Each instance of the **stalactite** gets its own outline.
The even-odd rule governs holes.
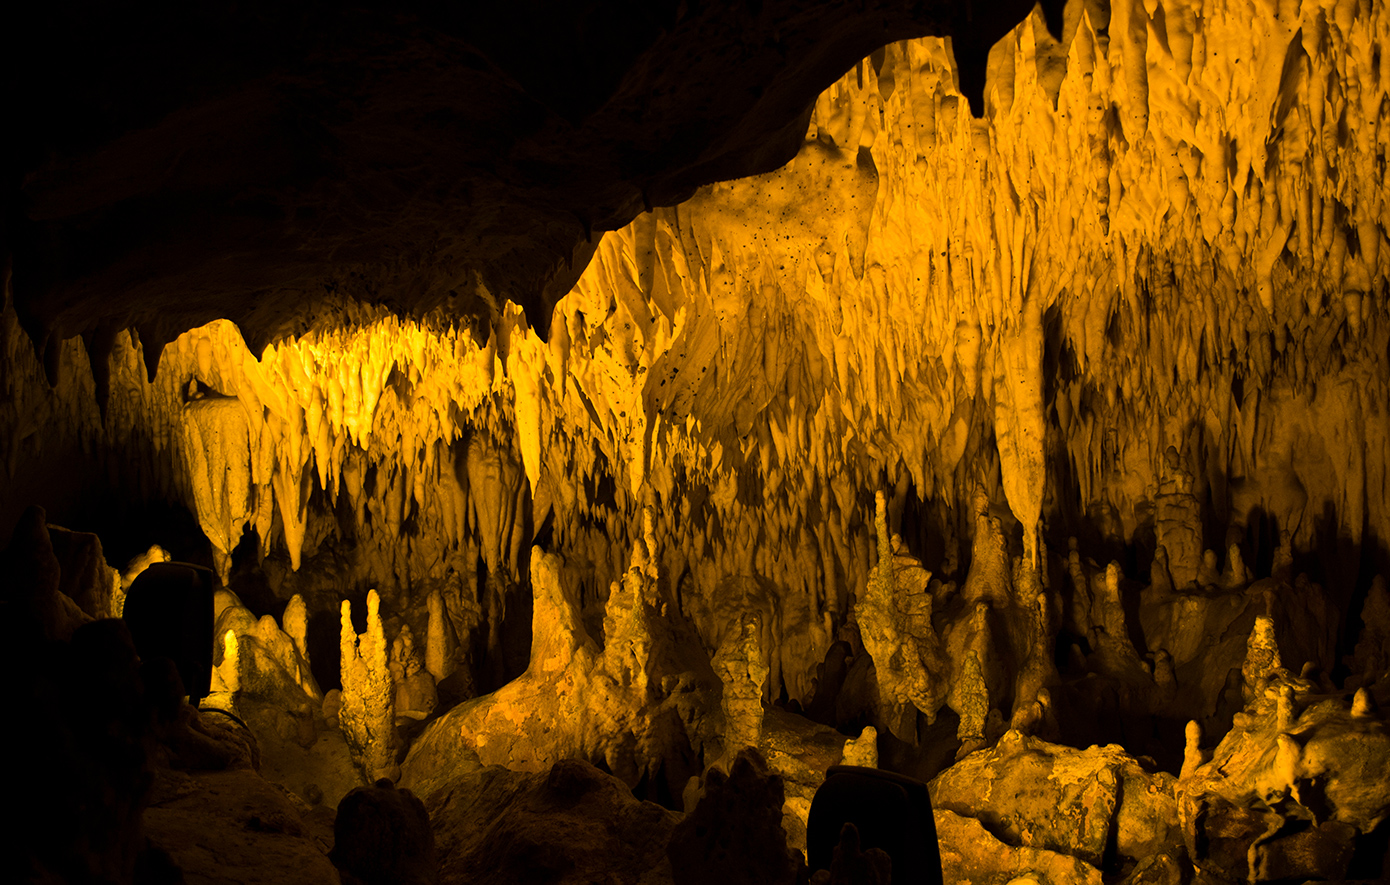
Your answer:
[[[604,236],[540,339],[533,318],[503,298],[483,344],[443,312],[407,319],[367,306],[254,352],[226,320],[166,339],[156,325],[30,347],[7,300],[0,322],[0,467],[12,484],[61,453],[92,455],[117,487],[188,506],[226,583],[236,550],[255,551],[285,608],[283,631],[306,666],[308,620],[332,598],[371,588],[365,634],[340,607],[341,725],[367,775],[394,777],[396,718],[429,718],[443,682],[468,695],[472,676],[500,677],[509,599],[534,597],[527,673],[453,716],[446,744],[492,762],[543,768],[559,755],[583,755],[636,784],[662,754],[721,744],[726,755],[759,743],[770,706],[821,703],[830,655],[852,656],[880,703],[853,710],[908,742],[946,706],[958,715],[962,760],[1013,731],[1046,736],[1074,722],[1118,713],[1189,723],[1180,782],[1194,790],[1219,779],[1199,744],[1237,722],[1228,751],[1260,726],[1258,781],[1271,802],[1302,802],[1294,783],[1311,758],[1294,738],[1310,686],[1336,664],[1338,618],[1369,582],[1352,668],[1350,719],[1370,719],[1390,637],[1384,581],[1358,571],[1390,536],[1390,178],[1385,160],[1390,10],[1377,3],[1210,3],[1115,3],[1108,24],[1075,5],[1060,44],[1034,14],[992,50],[986,116],[971,116],[948,45],[936,37],[890,44],[819,96],[798,157],[769,174],[715,184]],[[279,628],[233,611],[217,674],[224,689],[253,688],[240,669]],[[711,667],[722,680],[722,721],[690,696]],[[1312,552],[1325,554],[1321,585],[1296,574]],[[165,553],[154,548],[121,575],[120,590]],[[564,720],[553,736],[531,706]],[[1085,707],[1092,686],[1112,707]],[[423,598],[428,620],[403,623]]]

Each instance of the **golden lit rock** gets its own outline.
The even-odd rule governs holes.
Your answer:
[[[1179,882],[1199,871],[1233,881],[1369,878],[1385,819],[1390,691],[1390,264],[1388,11],[1381,2],[1101,2],[1043,4],[971,61],[966,31],[949,23],[856,60],[797,117],[771,86],[757,112],[797,119],[749,166],[701,142],[676,159],[613,142],[627,196],[598,187],[548,219],[544,243],[511,242],[487,266],[517,263],[514,277],[459,263],[454,226],[411,216],[422,253],[379,253],[366,233],[335,233],[332,266],[292,278],[305,306],[292,324],[286,287],[248,288],[242,306],[218,307],[196,286],[178,317],[242,316],[175,330],[153,307],[80,327],[73,310],[101,299],[80,289],[48,309],[30,291],[145,270],[39,245],[125,217],[78,146],[24,175],[0,330],[0,529],[18,525],[3,565],[14,629],[66,644],[89,620],[121,615],[125,589],[150,563],[183,559],[215,568],[213,684],[217,706],[257,736],[266,772],[329,807],[358,782],[397,779],[452,816],[450,870],[486,868],[487,836],[456,832],[491,808],[539,845],[548,813],[579,835],[591,825],[551,806],[581,788],[596,813],[642,822],[667,840],[675,819],[618,799],[615,788],[676,808],[713,782],[726,805],[729,769],[752,747],[784,781],[780,838],[802,850],[811,800],[828,764],[870,765],[932,781],[948,882]],[[308,171],[287,224],[335,230],[313,152],[356,140],[308,125],[287,150]],[[612,109],[550,119],[565,84],[506,67],[556,153]],[[371,158],[341,153],[355,202],[391,202],[401,180],[375,178]],[[516,183],[571,175],[527,137],[505,163]],[[119,178],[138,195],[151,175],[183,194],[184,154],[154,152],[163,171]],[[218,251],[220,264],[177,279],[252,277],[257,255]],[[465,188],[448,197],[452,213],[486,220],[505,203]],[[275,230],[245,194],[228,201],[248,228]],[[651,18],[669,36],[703,13],[680,7]],[[629,101],[653,72],[628,72],[604,88]],[[400,108],[419,130],[477,127]],[[471,173],[476,158],[464,151],[418,161]],[[20,512],[39,501],[75,532]],[[982,116],[960,89],[985,77]],[[789,23],[765,50],[799,39]],[[666,855],[629,832],[641,857]],[[685,169],[676,188],[657,164]],[[634,117],[663,127],[658,106]],[[583,245],[554,248],[581,227]]]
[[[352,750],[354,760],[372,782],[384,777],[393,781],[399,778],[399,769],[395,761],[396,746],[394,701],[395,697],[387,664],[388,651],[380,613],[380,599],[373,589],[367,598],[367,630],[361,635],[356,634],[351,619],[351,602],[344,599],[341,611],[340,639],[342,684],[341,707],[338,713],[340,727]]]

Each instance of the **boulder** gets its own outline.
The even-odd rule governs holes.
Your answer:
[[[637,885],[667,885],[673,881],[665,850],[679,816],[653,803],[637,800],[623,782],[583,761],[565,760],[538,774],[490,766],[459,776],[427,798],[426,807],[433,825],[441,881],[488,885],[511,885],[518,882],[545,882],[554,885],[587,885],[594,882],[622,882]]]
[[[1193,766],[1176,788],[1186,844],[1196,865],[1227,878],[1250,882],[1343,878],[1359,847],[1370,851],[1390,813],[1390,733],[1379,713],[1355,706],[1349,696],[1318,694],[1311,683],[1276,668],[1257,684],[1259,690],[1205,763]]]
[[[804,853],[806,846],[806,825],[811,803],[818,788],[824,782],[827,769],[836,764],[867,764],[867,760],[855,762],[846,757],[852,743],[835,730],[774,707],[766,711],[759,749],[772,770],[782,778],[784,787],[784,801],[782,821],[789,846]],[[877,736],[872,727],[867,727],[861,740],[873,741]],[[867,754],[867,749],[861,747],[861,754]]]
[[[369,787],[358,787],[350,791],[339,804],[334,826],[334,848],[329,857],[340,872],[343,885],[433,885],[439,881],[439,866],[431,823],[423,802],[409,790],[397,790],[389,780],[383,779]]]
[[[949,885],[1010,885],[1018,880],[1044,885],[1102,885],[1102,876],[1099,870],[1079,859],[1045,849],[1025,846],[1015,847],[1000,841],[979,821],[938,807],[934,815],[945,881]]]
[[[1052,744],[1010,731],[991,749],[971,754],[931,781],[932,807],[979,820],[993,835],[1009,845],[1047,850],[1081,859],[1094,868],[1101,866],[1112,840],[1120,857],[1138,860],[1163,851],[1177,856],[1183,851],[1171,774],[1147,772],[1119,746],[1093,747],[1083,750]]]

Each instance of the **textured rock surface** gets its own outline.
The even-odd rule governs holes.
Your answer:
[[[562,761],[542,773],[517,772],[493,765],[461,776],[432,794],[425,802],[433,825],[443,881],[465,881],[486,885],[525,882],[583,885],[600,880],[658,885],[673,881],[665,849],[678,816],[650,802],[638,802],[623,783],[582,761]]]
[[[338,874],[326,856],[332,843],[331,817],[309,815],[309,808],[250,770],[188,775],[164,771],[156,781],[144,820],[151,839],[169,853],[189,885],[212,885],[216,883],[298,883],[328,885],[338,882]]]
[[[678,210],[657,210],[602,238],[584,275],[558,306],[549,342],[519,310],[498,300],[494,333],[476,338],[443,315],[402,321],[369,307],[343,314],[340,324],[264,347],[221,322],[168,341],[168,370],[146,382],[141,359],[153,350],[122,332],[94,364],[76,339],[55,345],[74,366],[51,393],[13,314],[5,321],[7,374],[32,393],[7,398],[6,462],[49,464],[61,451],[107,452],[128,484],[189,503],[219,550],[251,525],[264,551],[297,566],[319,554],[390,602],[404,588],[431,584],[457,599],[448,616],[466,633],[472,612],[505,608],[472,583],[480,557],[493,577],[525,571],[527,491],[533,529],[553,511],[560,545],[588,559],[598,589],[620,577],[649,493],[687,504],[657,512],[671,575],[707,598],[730,576],[751,577],[777,588],[767,628],[783,653],[770,681],[803,702],[827,640],[874,563],[872,492],[890,486],[890,532],[899,531],[910,489],[922,516],[904,542],[917,555],[935,532],[949,566],[972,531],[944,502],[968,502],[974,484],[1035,555],[1038,523],[1105,513],[1086,532],[1137,546],[1141,564],[1159,531],[1184,526],[1187,547],[1169,553],[1169,568],[1190,573],[1191,500],[1203,506],[1202,545],[1229,559],[1225,530],[1237,529],[1249,564],[1288,536],[1289,550],[1337,554],[1326,592],[1344,608],[1358,580],[1336,538],[1390,537],[1385,499],[1386,445],[1383,193],[1372,135],[1384,86],[1364,79],[1388,22],[1380,6],[1304,4],[1285,18],[1214,3],[1198,17],[1183,3],[1161,17],[1174,41],[1146,38],[1160,13],[1128,5],[1129,27],[1110,31],[1102,9],[1073,4],[1059,44],[1034,17],[1008,35],[995,56],[987,114],[975,120],[964,109],[950,52],[936,39],[898,43],[858,65],[819,99],[795,162],[768,175],[710,186]],[[230,396],[245,410],[246,452],[225,462],[254,486],[242,502],[200,471],[185,428]],[[497,451],[524,469],[525,484],[464,468]],[[1240,46],[1239,58],[1290,58],[1288,77],[1229,62],[1214,47]],[[109,367],[109,423],[95,409],[90,367]]]
[[[99,538],[92,533],[76,532],[50,525],[48,531],[55,555],[59,562],[61,575],[59,590],[71,599],[89,617],[96,619],[120,616],[119,600],[122,587],[120,574],[106,563]]]
[[[861,744],[859,752],[865,758],[850,760],[853,741],[847,742],[845,736],[832,729],[777,709],[766,712],[762,737],[758,749],[770,770],[782,779],[784,797],[782,824],[788,846],[803,853],[806,848],[806,826],[811,803],[829,768],[838,764],[877,765],[876,733],[870,726],[859,740],[867,739],[867,747]]]
[[[899,553],[888,537],[886,505],[882,491],[876,495],[875,525],[880,563],[869,573],[863,594],[853,611],[864,646],[873,659],[879,686],[879,702],[885,706],[884,713],[899,738],[916,741],[916,717],[919,710],[933,720],[949,688],[949,666],[932,623],[932,600],[926,589],[931,575],[909,557],[899,563]]]
[[[1354,716],[1349,697],[1319,695],[1311,684],[1276,669],[1206,761],[1177,784],[1186,842],[1194,862],[1217,875],[1260,882],[1288,878],[1339,878],[1384,875],[1381,856],[1364,857],[1367,868],[1348,872],[1358,845],[1374,842],[1366,838],[1390,816],[1390,737],[1383,719],[1369,711]]]
[[[529,4],[458,15],[416,6],[339,16],[327,9],[293,15],[272,4],[216,4],[170,16],[138,13],[78,16],[66,4],[27,13],[15,25],[30,37],[17,46],[15,130],[25,134],[5,163],[6,253],[12,255],[18,304],[42,346],[51,328],[64,337],[83,332],[109,344],[111,333],[135,323],[148,348],[217,316],[233,316],[258,346],[353,299],[392,301],[413,312],[446,302],[457,315],[487,319],[507,297],[527,306],[541,326],[590,255],[596,233],[623,226],[647,205],[674,205],[703,183],[775,169],[794,153],[814,96],[857,60],[889,40],[956,31],[977,102],[988,47],[1030,8],[1020,0],[999,0],[969,16],[949,3],[907,8],[887,2],[846,10],[781,0],[752,11],[728,3],[693,10],[677,4]]]
[[[1044,849],[1011,846],[997,839],[978,820],[960,816],[948,810],[937,810],[934,815],[946,883],[953,885],[1008,885],[1021,879],[1025,883],[1031,880],[1041,885],[1063,885],[1068,882],[1083,885],[1099,885],[1102,881],[1100,871],[1081,860]]]
[[[718,684],[693,635],[659,618],[657,588],[637,555],[622,584],[611,587],[603,623],[604,646],[600,648],[584,627],[573,586],[561,575],[561,559],[536,548],[532,552],[533,624],[530,665],[525,673],[496,692],[465,702],[433,722],[411,749],[403,765],[403,784],[428,795],[461,770],[481,763],[534,772],[546,770],[565,758],[599,761],[632,788],[644,780],[654,789],[663,781],[668,796],[679,796],[687,777],[697,771],[694,752],[706,745],[723,746],[713,706]]]
[[[421,800],[408,790],[398,790],[386,779],[371,786],[356,788],[347,794],[339,804],[334,822],[334,847],[329,857],[339,871],[344,885],[433,885],[439,880],[439,865],[430,818]]]
[[[240,699],[236,706],[237,712],[255,734],[259,753],[259,772],[268,780],[293,792],[310,806],[334,808],[348,791],[364,784],[364,777],[354,762],[348,743],[336,728],[329,728],[321,721],[307,722],[302,714],[297,715],[274,705],[252,699]]]
[[[572,756],[605,766],[636,793],[673,806],[693,774],[760,742],[795,772],[782,821],[836,737],[784,719],[800,709],[842,735],[873,728],[881,765],[930,777],[956,757],[961,773],[989,764],[1020,775],[1025,809],[1004,808],[991,821],[1022,850],[1105,865],[1104,876],[1189,874],[1185,851],[1237,877],[1360,873],[1378,798],[1349,785],[1377,780],[1376,732],[1388,702],[1383,577],[1390,569],[1390,272],[1384,51],[1390,22],[1384,3],[1071,2],[1051,29],[1040,14],[970,61],[971,45],[916,39],[836,62],[833,55],[936,6],[660,6],[611,18],[588,3],[556,18],[500,9],[498,22],[517,14],[580,55],[466,43],[496,22],[343,15],[326,43],[306,42],[318,15],[241,8],[279,48],[208,78],[198,33],[180,42],[177,15],[149,33],[141,20],[76,16],[74,42],[46,56],[45,27],[33,29],[34,73],[69,92],[118,45],[122,56],[89,101],[28,104],[43,93],[20,89],[0,245],[12,258],[0,328],[0,535],[40,501],[65,525],[96,531],[122,560],[156,544],[216,570],[243,599],[218,639],[223,690],[269,705],[253,726],[295,747],[320,731],[319,713],[351,737],[367,771],[392,775],[407,742],[407,773],[423,792],[490,761],[540,771]],[[4,622],[61,643],[105,604],[87,535],[65,555],[36,511],[18,522]],[[1120,744],[1144,765],[1042,778],[1105,752],[1037,748]],[[1169,788],[1150,769],[1181,770],[1187,839],[1178,848],[1164,812]],[[136,86],[125,58],[140,58],[159,87]],[[167,51],[186,46],[187,76],[170,78]],[[199,753],[199,730],[189,719],[176,755]],[[216,19],[218,35],[246,35],[240,15]],[[980,4],[950,4],[1003,30]],[[720,79],[765,64],[734,89]]]
[[[977,819],[997,838],[1010,845],[1046,850],[1074,857],[1099,870],[1111,849],[1131,863],[1161,852],[1180,856],[1183,844],[1171,774],[1147,772],[1120,747],[1093,747],[1084,751],[1051,744],[1010,731],[994,748],[970,754],[930,783],[934,808]]]

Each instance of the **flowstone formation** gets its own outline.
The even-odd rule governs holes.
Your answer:
[[[527,671],[495,692],[466,701],[433,721],[412,747],[403,765],[404,783],[426,796],[461,771],[492,764],[529,772],[543,771],[562,759],[584,759],[603,766],[633,788],[642,785],[654,795],[679,796],[688,777],[700,771],[699,756],[717,757],[721,747],[736,753],[741,741],[758,739],[744,717],[717,715],[720,684],[692,629],[675,617],[661,617],[670,605],[656,585],[650,551],[639,541],[626,576],[610,587],[598,643],[584,626],[577,587],[558,556],[533,548],[530,574],[534,591],[531,657]]]
[[[63,533],[19,512],[24,494],[75,510],[79,477],[140,502],[182,505],[202,535],[177,553],[214,567],[220,579],[216,688],[241,708],[275,707],[251,723],[286,770],[295,750],[319,754],[319,795],[386,777],[435,806],[463,778],[501,807],[525,790],[550,814],[565,783],[614,814],[676,825],[618,800],[582,759],[636,795],[685,812],[752,746],[783,781],[782,833],[800,849],[810,800],[827,764],[866,762],[934,783],[943,856],[959,882],[1235,880],[1384,875],[1383,783],[1390,638],[1390,296],[1388,8],[1375,2],[1149,2],[1067,3],[1056,37],[1036,12],[990,50],[982,115],[972,114],[952,48],[934,37],[888,44],[860,61],[815,101],[796,158],[776,171],[708,186],[591,239],[592,258],[546,322],[477,283],[496,321],[479,325],[442,309],[403,317],[374,302],[266,345],[222,319],[158,345],[129,331],[112,331],[109,350],[69,339],[51,386],[8,301],[0,320],[0,515],[22,541],[15,606],[56,642],[113,613],[142,562],[170,558],[149,536],[128,545],[147,552],[118,573],[89,533]],[[470,843],[455,856],[480,864],[489,847]],[[845,868],[873,867],[849,840]]]

